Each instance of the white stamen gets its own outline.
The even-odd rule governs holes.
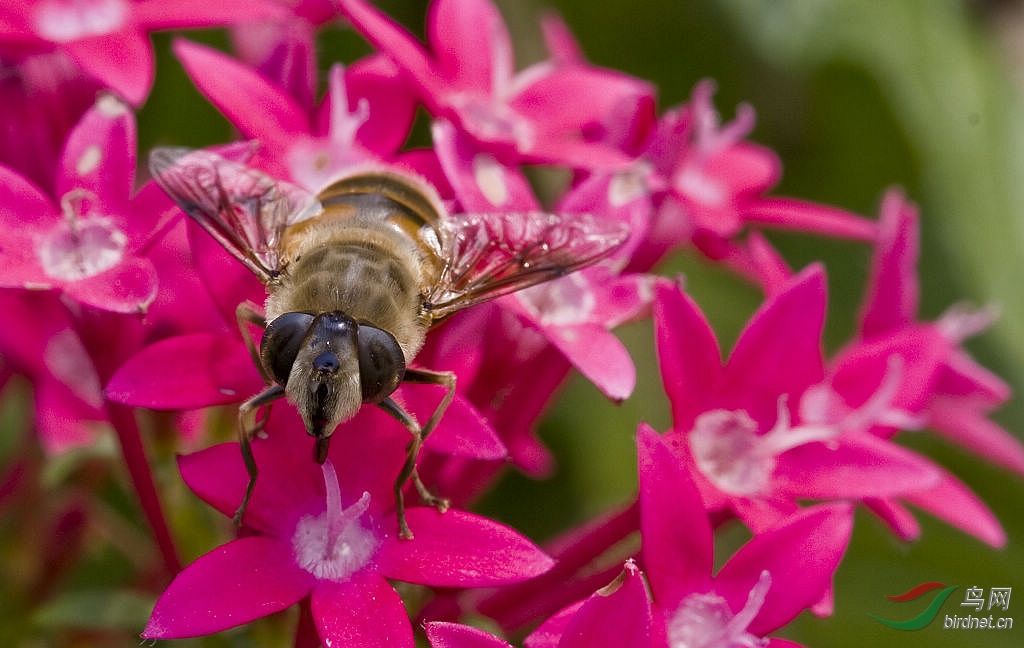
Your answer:
[[[504,167],[491,155],[484,153],[479,153],[472,159],[472,164],[474,179],[483,196],[495,207],[503,207],[509,201],[510,193],[504,177]]]
[[[307,515],[298,521],[292,541],[293,553],[298,565],[321,580],[344,581],[368,563],[378,546],[378,540],[371,531],[362,526],[360,519],[369,507],[370,495],[365,491],[359,500],[346,509],[341,505],[341,496],[336,473],[329,459],[322,466],[326,492],[326,511],[318,516]]]
[[[36,252],[44,272],[49,277],[65,281],[76,281],[97,275],[121,263],[127,243],[127,237],[110,218],[90,213],[90,207],[85,205],[86,201],[95,199],[87,191],[75,190],[64,195],[60,201],[65,220],[57,224],[38,242]]]
[[[102,149],[98,144],[94,144],[87,147],[78,158],[75,164],[75,171],[79,176],[83,176],[87,175],[96,169],[102,160]]]
[[[63,43],[90,37],[106,35],[119,30],[127,21],[130,9],[124,0],[44,0],[35,7],[33,19],[35,29],[39,36],[54,42]]]
[[[747,633],[747,629],[763,606],[772,581],[769,572],[765,570],[749,593],[744,607],[737,613],[733,614],[726,600],[720,595],[713,593],[695,593],[686,597],[678,609],[667,622],[668,641],[671,648],[759,648],[767,645],[770,640]]]

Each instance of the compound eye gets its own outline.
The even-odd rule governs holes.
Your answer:
[[[401,382],[405,371],[405,358],[402,350],[394,337],[389,332],[362,323],[358,329],[357,339],[359,367],[363,401],[371,403],[379,403],[395,391]]]
[[[300,312],[288,312],[277,317],[267,325],[262,338],[260,350],[261,360],[276,382],[283,386],[287,384],[292,367],[314,318],[312,314]]]

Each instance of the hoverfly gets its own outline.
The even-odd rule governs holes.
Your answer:
[[[437,424],[455,394],[455,374],[410,367],[430,327],[461,309],[563,275],[602,259],[624,242],[628,233],[625,225],[587,215],[561,215],[538,212],[448,214],[434,188],[419,178],[383,168],[364,170],[338,178],[315,195],[242,164],[204,150],[157,148],[150,153],[150,168],[154,179],[181,208],[266,285],[267,297],[262,314],[250,302],[239,305],[236,316],[246,344],[267,387],[240,405],[237,431],[250,482],[233,520],[240,525],[259,473],[249,444],[267,419],[257,420],[257,412],[283,396],[299,410],[308,434],[315,439],[314,459],[325,462],[330,438],[337,425],[353,417],[365,402],[377,405],[404,425],[413,436],[394,488],[400,536],[412,538],[404,513],[403,487],[410,479],[425,502],[444,510],[448,503],[427,491],[415,469],[421,442]],[[441,385],[447,392],[423,426],[390,396],[402,382]],[[265,330],[258,349],[246,324],[256,324]]]

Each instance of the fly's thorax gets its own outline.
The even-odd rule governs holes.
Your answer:
[[[320,231],[313,237],[307,227],[302,240],[296,241],[289,248],[290,256],[283,272],[270,286],[265,310],[268,321],[285,312],[343,312],[357,321],[369,323],[394,335],[402,348],[407,361],[411,361],[422,345],[427,326],[423,313],[423,293],[431,278],[425,271],[417,246],[400,233],[377,221],[365,222],[362,216],[352,218],[325,220],[317,226]]]

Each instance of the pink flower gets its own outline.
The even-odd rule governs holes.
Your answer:
[[[144,102],[153,82],[154,59],[147,32],[163,29],[216,26],[285,15],[284,7],[269,0],[227,0],[215,3],[192,0],[36,0],[28,2],[9,3],[0,8],[0,46],[31,51],[62,51],[87,73],[116,91],[130,103],[137,106]]]
[[[672,406],[674,428],[667,436],[682,461],[690,466],[709,510],[731,510],[757,533],[796,511],[798,499],[861,499],[911,493],[938,483],[941,471],[929,462],[885,440],[865,433],[874,420],[892,410],[884,407],[827,417],[811,416],[825,371],[820,342],[825,313],[825,287],[822,269],[813,266],[793,278],[786,289],[768,299],[743,330],[730,357],[723,367],[716,337],[695,303],[677,289],[658,287],[655,305],[655,324],[659,358],[664,384]]]
[[[253,447],[261,473],[246,518],[257,534],[239,538],[199,558],[176,577],[158,601],[143,636],[152,639],[205,635],[251,621],[308,598],[317,631],[324,645],[414,646],[412,628],[401,600],[387,579],[438,587],[471,587],[516,582],[548,570],[552,561],[526,539],[506,527],[472,514],[454,510],[441,514],[432,508],[409,508],[406,513],[417,535],[413,541],[398,539],[390,484],[405,458],[405,434],[386,434],[375,428],[374,433],[337,438],[322,469],[309,460],[308,452],[296,452],[296,439],[271,437]],[[182,478],[199,496],[228,516],[233,512],[245,488],[247,475],[234,444],[223,444],[180,459]]]
[[[638,434],[641,526],[641,558],[650,588],[649,596],[638,569],[629,562],[620,578],[605,590],[553,616],[525,641],[527,648],[581,648],[585,646],[703,647],[764,645],[766,635],[783,626],[820,599],[827,590],[848,543],[852,529],[852,510],[848,504],[815,506],[788,518],[780,525],[752,538],[714,574],[713,531],[698,490],[665,442],[649,426],[641,425]]]
[[[817,400],[817,418],[826,418],[819,411],[826,408],[841,411],[878,409],[880,404],[888,409],[888,415],[876,416],[870,431],[881,438],[890,438],[900,430],[930,429],[994,462],[1024,475],[1024,447],[1010,434],[988,419],[986,414],[1009,398],[1009,388],[998,378],[977,364],[960,346],[965,338],[984,329],[991,322],[992,313],[953,308],[934,323],[917,321],[918,284],[916,272],[918,237],[916,209],[895,189],[887,194],[881,206],[880,239],[872,267],[871,282],[861,312],[860,335],[837,354],[830,364],[827,379]],[[1005,534],[987,507],[964,485],[947,473],[936,486],[898,498],[920,507],[997,547],[1005,543]],[[894,498],[869,503],[903,538],[915,538],[919,532],[912,515]]]
[[[240,131],[244,138],[258,140],[261,145],[257,161],[273,175],[288,178],[311,191],[318,191],[330,180],[349,167],[381,161],[392,158],[404,142],[412,122],[415,105],[405,83],[389,60],[381,56],[365,58],[346,68],[337,63],[329,73],[327,94],[318,109],[307,106],[305,98],[293,93],[311,94],[314,89],[280,85],[285,81],[270,78],[258,71],[213,49],[180,39],[174,42],[174,50],[197,86]]]
[[[430,7],[427,19],[427,49],[422,46],[414,37],[363,0],[339,0],[341,11],[372,45],[395,61],[409,78],[431,115],[450,121],[476,141],[481,148],[506,161],[553,162],[579,168],[622,166],[629,158],[606,145],[592,143],[587,137],[591,129],[601,125],[610,111],[620,111],[623,103],[649,107],[653,92],[647,84],[612,71],[581,65],[554,65],[542,62],[516,74],[509,35],[496,7],[486,0],[437,0]]]
[[[69,298],[90,306],[121,313],[144,312],[156,296],[156,274],[151,262],[140,255],[151,229],[158,198],[152,191],[131,196],[135,164],[135,121],[127,106],[111,96],[104,96],[87,112],[69,136],[62,153],[56,177],[55,201],[17,174],[0,166],[0,213],[5,226],[0,232],[0,257],[6,266],[0,285],[36,289],[61,289]]]

